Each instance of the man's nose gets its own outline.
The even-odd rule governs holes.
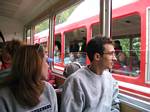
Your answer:
[[[113,55],[113,61],[117,61],[117,59],[115,55]]]

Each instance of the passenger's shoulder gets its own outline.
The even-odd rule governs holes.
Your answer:
[[[8,97],[10,93],[11,93],[9,88],[7,87],[2,87],[4,88],[0,88],[0,97]]]
[[[75,72],[70,76],[67,78],[65,82],[68,83],[73,83],[78,82],[83,80],[84,76],[83,77],[84,73],[84,69],[82,68],[80,69]]]
[[[43,81],[45,85],[46,90],[47,89],[54,90],[54,89],[50,83],[46,81]]]

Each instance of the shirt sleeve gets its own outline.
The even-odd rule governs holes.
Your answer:
[[[84,100],[85,102],[84,98],[85,99],[80,85],[80,81],[76,79],[71,79],[70,77],[70,79],[66,81],[63,87],[63,89],[61,101],[61,111],[59,112],[82,112],[84,107]]]
[[[6,104],[3,98],[0,96],[0,112],[7,112],[7,108],[5,107],[8,107],[4,104]]]
[[[45,93],[48,93],[48,97],[50,102],[52,102],[52,112],[58,112],[58,108],[57,97],[56,92],[52,86],[52,85],[47,82],[44,81],[48,89],[48,92]]]
[[[53,103],[53,112],[58,112],[58,108],[57,97],[56,93],[54,89],[51,84],[48,83],[49,87],[49,90],[51,94],[50,95],[52,96],[50,96]]]
[[[57,96],[54,90],[53,92],[54,100],[53,98],[54,102],[54,111],[52,112],[58,112],[58,105],[57,100]]]
[[[118,83],[114,78],[113,80],[113,99],[112,103],[111,112],[120,112],[120,101],[118,97],[119,91]]]

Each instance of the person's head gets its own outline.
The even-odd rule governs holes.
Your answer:
[[[124,52],[120,52],[118,55],[118,61],[122,63],[126,64],[127,57],[125,53]]]
[[[44,56],[40,54],[39,53],[40,48],[35,45],[24,45],[26,46],[21,46],[20,48],[14,56],[12,66],[11,74],[14,79],[11,85],[13,93],[18,102],[22,105],[31,107],[37,105],[39,102],[39,97],[43,91],[44,85],[42,81],[44,75],[42,74],[45,74],[46,71],[48,75],[48,65],[46,65],[46,61],[44,60]],[[17,92],[16,90],[17,88]]]
[[[122,51],[122,48],[119,40],[115,40],[114,42],[114,46],[116,55],[120,54],[118,53]]]
[[[42,68],[42,77],[43,75],[42,79],[45,80],[49,79],[48,78],[48,69],[49,65],[48,64],[51,60],[52,62],[52,60],[48,58],[49,57],[45,55],[44,47],[40,44],[35,44],[35,48],[37,49],[39,56],[43,59]]]
[[[6,64],[10,64],[11,67],[11,65],[12,59],[14,55],[23,43],[22,43],[18,40],[14,40],[7,42],[4,47],[2,53],[2,62]]]
[[[111,69],[113,65],[113,61],[116,60],[114,47],[113,44],[112,40],[110,38],[97,36],[96,37],[91,39],[88,43],[86,47],[86,51],[89,59],[92,64],[93,62],[99,65],[104,69]]]
[[[36,43],[35,46],[35,47],[38,51],[38,54],[42,57],[46,56],[45,55],[45,52],[43,46],[40,44]]]
[[[64,69],[63,75],[66,77],[68,77],[69,76],[80,68],[81,68],[81,65],[80,64],[76,62],[72,62],[72,63],[67,64]]]
[[[117,48],[120,46],[120,41],[119,40],[115,40],[114,43],[114,47]]]
[[[55,48],[60,51],[61,51],[61,43],[59,41],[55,41]]]

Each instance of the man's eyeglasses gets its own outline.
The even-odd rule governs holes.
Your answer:
[[[103,54],[114,56],[116,55],[115,52],[116,51],[112,51],[110,52],[104,52]]]

